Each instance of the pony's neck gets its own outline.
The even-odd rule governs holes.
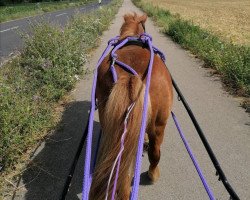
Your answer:
[[[124,38],[123,39],[130,36],[137,36],[138,35],[137,30],[136,32],[137,27],[133,27],[129,26],[131,27],[124,27],[123,31],[122,29],[121,31],[120,38]]]
[[[127,37],[133,36],[137,36],[141,35],[144,31],[139,26],[141,25],[137,23],[132,21],[133,22],[126,22],[122,25],[120,33],[120,39],[123,39]]]
[[[145,32],[144,30],[145,22],[147,18],[146,14],[139,17],[135,12],[134,15],[130,14],[125,15],[124,18],[124,22],[120,30],[120,40],[121,40],[127,37],[132,36],[138,36]]]

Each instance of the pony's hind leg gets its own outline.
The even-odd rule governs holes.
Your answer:
[[[148,155],[150,164],[148,172],[148,175],[152,182],[156,182],[159,178],[160,177],[160,173],[158,165],[160,158],[160,146],[162,143],[164,134],[165,124],[164,125],[156,126],[153,131],[148,134],[149,138],[149,142]]]

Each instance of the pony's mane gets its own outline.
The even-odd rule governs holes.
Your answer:
[[[145,24],[147,17],[145,14],[141,16],[139,16],[135,13],[133,14],[128,14],[124,15],[124,22],[120,30],[120,39],[123,39],[130,36],[137,36],[144,32],[143,27]]]

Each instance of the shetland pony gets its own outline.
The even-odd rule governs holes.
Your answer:
[[[90,200],[104,200],[108,181],[114,161],[120,149],[121,144],[120,139],[124,128],[123,124],[127,110],[131,103],[135,102],[135,106],[130,114],[127,127],[128,131],[124,142],[125,146],[122,156],[117,184],[117,189],[115,199],[120,200],[128,200],[130,195],[131,178],[133,177],[133,172],[141,123],[145,88],[147,74],[147,70],[150,58],[150,52],[148,48],[142,45],[132,44],[124,46],[116,52],[119,60],[129,65],[137,72],[139,76],[134,76],[119,66],[115,65],[118,77],[118,81],[114,84],[110,68],[111,62],[110,54],[106,57],[99,67],[96,93],[96,97],[98,101],[99,117],[102,130],[102,136],[95,170],[89,196]],[[173,95],[171,77],[164,63],[159,56],[155,55],[154,58],[149,95],[148,116],[146,133],[147,132],[149,141],[148,156],[150,164],[148,172],[148,175],[152,182],[156,181],[160,175],[158,164],[160,159],[160,146],[163,140],[165,127],[171,110]],[[135,13],[134,15],[128,14],[124,16],[124,22],[120,30],[120,40],[130,36],[138,36],[143,33],[147,16],[145,15],[139,16]],[[108,193],[108,199],[111,199],[112,190],[114,183],[114,176],[113,174]]]

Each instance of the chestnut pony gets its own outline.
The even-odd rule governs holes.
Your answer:
[[[122,156],[117,184],[116,199],[121,200],[129,200],[131,180],[133,174],[134,164],[137,150],[138,140],[140,130],[147,72],[150,56],[150,52],[148,48],[142,45],[132,43],[124,46],[116,52],[119,60],[130,66],[137,72],[139,76],[135,76],[116,65],[115,66],[119,80],[114,84],[110,69],[111,59],[109,54],[99,67],[96,94],[98,102],[99,115],[102,131],[102,135],[96,167],[93,175],[93,179],[89,197],[92,200],[104,200],[105,198],[108,181],[113,164],[119,152],[121,143],[120,141],[124,128],[124,122],[127,109],[135,101],[135,105],[129,116],[125,141],[124,143],[125,147]],[[160,177],[158,164],[160,159],[160,146],[163,140],[165,126],[171,110],[173,95],[171,77],[164,63],[159,56],[155,55],[154,58],[149,95],[148,117],[146,130],[149,141],[148,155],[150,164],[148,172],[149,178],[154,182]],[[145,22],[148,16],[144,15],[141,16],[128,14],[124,16],[124,22],[120,30],[120,40],[130,36],[138,36],[144,32]],[[108,198],[111,199],[112,190],[114,183],[114,175],[111,180]]]

